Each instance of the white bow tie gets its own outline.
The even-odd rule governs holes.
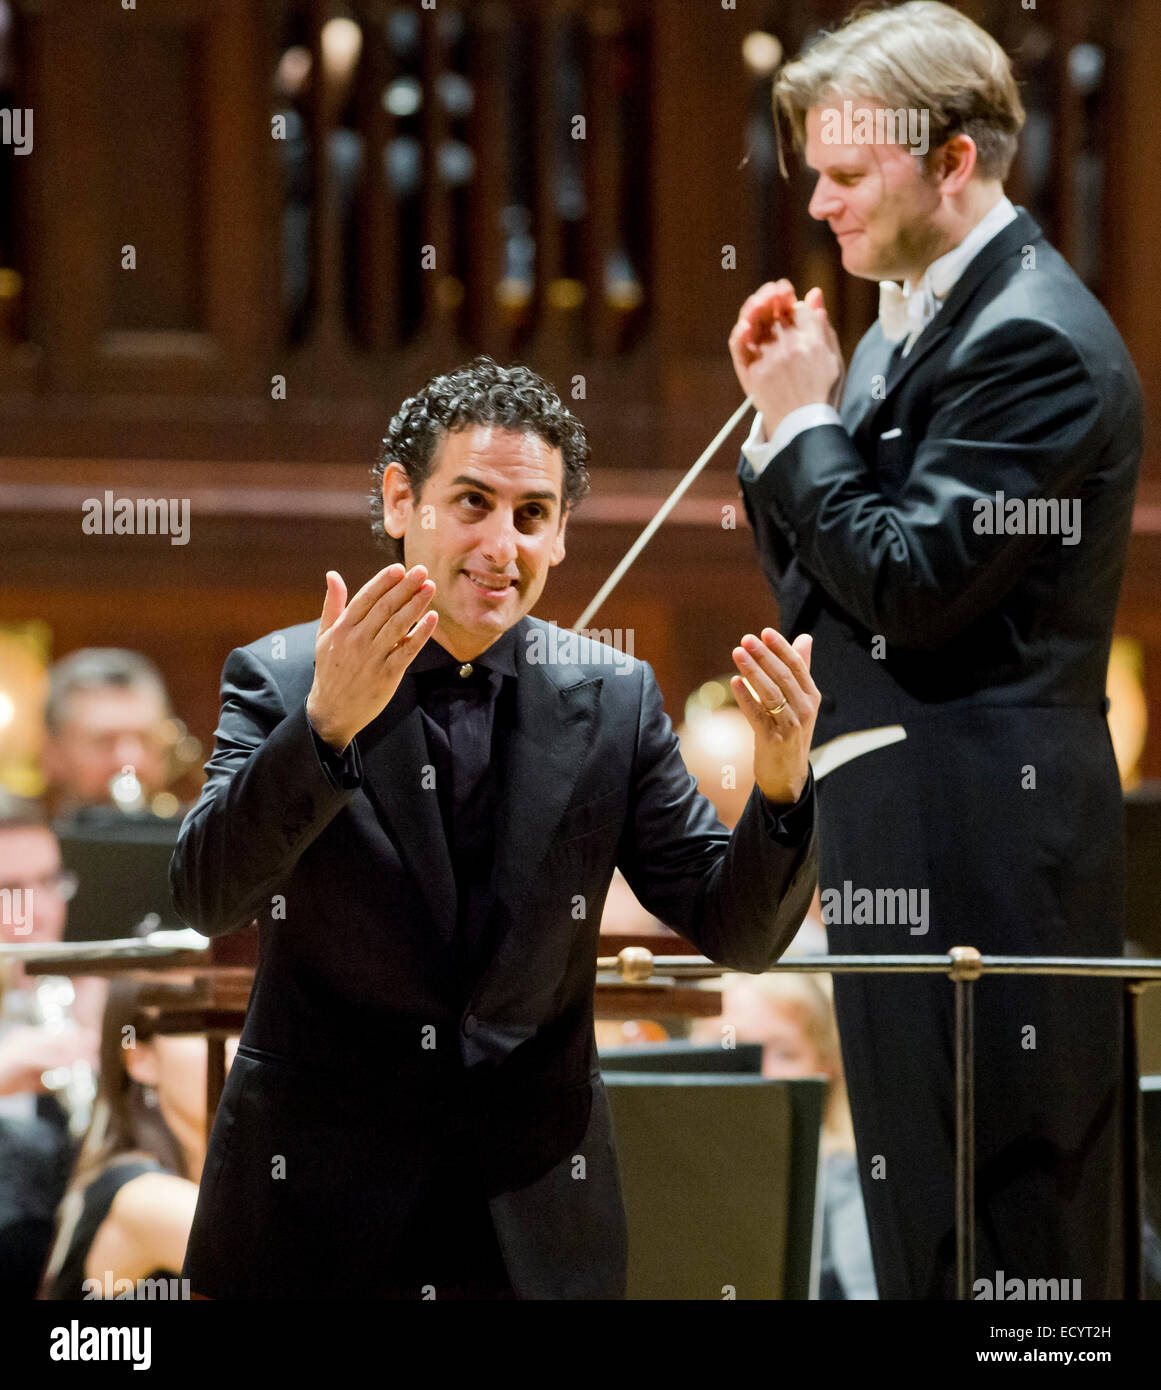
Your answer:
[[[880,282],[879,320],[885,337],[891,342],[898,343],[913,335],[918,335],[937,312],[939,304],[931,290],[925,286],[913,292],[893,281]]]

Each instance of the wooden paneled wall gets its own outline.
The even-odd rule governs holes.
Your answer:
[[[809,220],[801,171],[784,184],[773,165],[767,77],[742,61],[745,36],[765,29],[790,52],[847,6],[827,0],[600,0],[494,0],[424,9],[418,0],[148,0],[133,10],[86,0],[12,0],[17,22],[6,103],[35,111],[35,148],[25,157],[0,149],[0,214],[0,467],[0,621],[44,617],[60,654],[81,645],[125,644],[148,652],[167,673],[179,712],[203,740],[213,731],[219,668],[230,646],[318,613],[328,566],[358,584],[378,566],[366,518],[367,471],[392,410],[430,375],[482,351],[528,362],[553,380],[588,425],[594,442],[593,486],[538,612],[571,623],[648,516],[739,400],[724,343],[742,297],[776,274],[824,285],[849,352],[874,314],[874,287],[843,277],[829,233]],[[1161,174],[1125,133],[1152,129],[1161,44],[1153,0],[1071,0],[1030,11],[1004,0],[965,4],[1016,53],[1033,124],[1011,187],[1103,298],[1135,353],[1153,421],[1161,395],[1161,262],[1155,248]],[[636,653],[654,663],[673,715],[700,680],[724,670],[739,634],[774,617],[737,504],[732,440],[599,617],[599,626],[633,630]],[[1119,628],[1143,641],[1154,725],[1161,728],[1161,474],[1152,429]],[[191,541],[82,535],[81,503],[105,492],[191,500]],[[343,69],[353,31],[323,28],[343,15],[358,21],[361,47]],[[1161,737],[1148,745],[1147,771],[1161,776]]]

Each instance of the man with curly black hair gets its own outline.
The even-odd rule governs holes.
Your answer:
[[[531,431],[561,452],[563,467],[563,503],[567,510],[578,504],[588,492],[590,481],[587,467],[591,453],[585,429],[544,380],[524,366],[501,367],[483,355],[457,371],[432,379],[421,391],[406,401],[392,420],[373,471],[374,484],[370,496],[372,528],[381,545],[397,560],[403,560],[402,545],[385,530],[382,481],[392,461],[402,468],[417,496],[432,473],[437,445],[446,433],[473,425],[492,425],[513,431]]]
[[[593,998],[600,913],[616,866],[648,908],[722,963],[755,972],[775,961],[803,918],[815,884],[814,797],[807,755],[820,697],[809,675],[810,639],[793,647],[770,628],[735,647],[735,695],[755,730],[754,790],[731,836],[687,773],[649,666],[573,633],[567,643],[529,613],[563,552],[568,515],[588,487],[586,433],[547,383],[530,371],[481,359],[425,385],[394,417],[375,471],[372,525],[398,558],[348,600],[342,576],[330,571],[322,617],[232,652],[225,666],[221,722],[204,792],[183,826],[170,873],[178,909],[191,924],[218,936],[259,920],[261,954],[246,1024],[214,1124],[184,1274],[205,1297],[618,1298],[625,1291],[626,1231],[610,1117],[594,1049]]]

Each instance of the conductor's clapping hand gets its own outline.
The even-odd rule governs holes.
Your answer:
[[[773,628],[764,628],[760,639],[748,633],[731,655],[741,675],[732,678],[731,684],[738,706],[750,724],[755,736],[755,780],[766,799],[774,806],[795,804],[805,787],[809,773],[809,752],[821,697],[809,671],[813,638],[808,634],[799,635],[792,644]]]
[[[357,592],[348,605],[345,582],[337,572],[327,571],[327,592],[315,646],[315,672],[306,707],[308,718],[321,739],[337,751],[343,752],[354,737],[378,716],[394,696],[407,667],[432,635],[439,618],[429,607],[436,587],[420,564],[405,572],[403,564],[394,564],[380,571]]]
[[[784,417],[803,405],[827,403],[836,406],[841,398],[845,369],[837,336],[829,320],[821,289],[811,288],[804,300],[798,300],[791,282],[782,280],[764,285],[744,302],[728,343],[738,380],[761,414],[767,439]]]

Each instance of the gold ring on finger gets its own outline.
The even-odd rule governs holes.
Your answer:
[[[783,698],[780,703],[772,708],[767,707],[766,712],[769,717],[773,718],[778,715],[781,711],[787,707],[788,702],[787,698]]]

